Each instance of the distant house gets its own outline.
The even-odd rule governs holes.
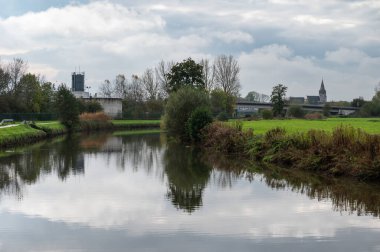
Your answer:
[[[289,97],[289,104],[304,104],[305,102],[305,98],[303,97]]]
[[[319,96],[307,96],[306,102],[309,104],[325,104],[327,101],[326,89],[325,88],[323,78],[322,80],[319,92]]]
[[[95,97],[91,97],[90,93],[89,92],[85,92],[85,73],[83,72],[77,73],[79,72],[73,72],[72,75],[72,88],[71,90],[73,94],[76,98],[82,99],[86,101],[92,100],[93,101],[99,102],[103,109],[104,113],[113,118],[121,116],[122,112],[122,99],[120,98],[107,98],[97,97],[95,94]]]
[[[108,115],[113,118],[118,117],[120,117],[122,114],[122,99],[120,98],[106,98],[94,97],[90,97],[88,100],[99,102],[99,103],[103,108],[104,113]]]
[[[307,103],[310,104],[319,104],[320,102],[320,97],[318,96],[307,96]]]

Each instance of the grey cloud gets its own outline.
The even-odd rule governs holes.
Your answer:
[[[32,13],[10,18],[0,19],[0,30],[4,37],[0,44],[0,54],[5,61],[15,57],[26,57],[30,63],[49,67],[48,76],[59,81],[69,82],[69,74],[76,65],[81,65],[88,73],[88,79],[93,80],[90,84],[95,86],[103,80],[112,78],[121,71],[131,73],[142,73],[146,67],[152,67],[160,60],[180,60],[188,57],[199,58],[204,56],[211,57],[223,53],[232,54],[244,60],[241,64],[242,95],[251,90],[264,91],[268,93],[273,82],[296,83],[298,92],[293,93],[291,86],[288,95],[305,94],[312,91],[307,83],[318,83],[322,75],[328,77],[335,83],[332,87],[329,98],[349,100],[357,96],[356,87],[362,86],[360,94],[369,99],[372,95],[374,86],[379,80],[378,70],[380,51],[380,4],[371,0],[355,1],[344,1],[340,0],[324,1],[311,0],[306,2],[284,0],[252,1],[218,1],[214,0],[204,1],[159,1],[145,0],[115,1],[92,1],[88,4],[79,4]],[[282,45],[292,51],[292,58],[260,58],[257,53],[273,44]],[[349,64],[342,62],[349,57],[357,59]],[[273,74],[273,64],[280,64],[275,66],[281,74]],[[342,47],[349,50],[343,56]],[[268,54],[275,55],[276,51]],[[343,85],[345,92],[341,92]],[[48,51],[49,55],[43,55]]]

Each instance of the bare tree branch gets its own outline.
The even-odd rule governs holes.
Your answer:
[[[225,55],[220,55],[215,59],[214,66],[213,71],[214,69],[215,82],[219,87],[223,89],[223,91],[229,94],[236,96],[239,94],[240,88],[239,76],[238,76],[240,69],[237,60],[234,59],[232,55],[227,56]]]

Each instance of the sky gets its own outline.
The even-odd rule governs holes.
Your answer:
[[[110,0],[106,1],[28,0],[0,0],[0,57],[2,65],[18,56],[28,62],[30,72],[41,74],[54,83],[66,83],[70,86],[71,72],[79,69],[86,72],[86,85],[91,86],[90,93],[98,92],[99,85],[106,79],[113,80],[117,74],[124,74],[129,77],[133,74],[142,74],[146,68],[154,68],[160,60],[179,62],[189,57],[198,60],[202,58],[212,59],[221,54],[232,55],[238,60],[240,67],[241,96],[245,96],[250,90],[270,95],[273,86],[280,83],[288,87],[287,96],[317,95],[323,77],[327,93],[327,100],[351,100],[360,96],[370,100],[374,94],[374,89],[380,81],[380,0],[310,0],[306,1],[296,0],[161,0]]]

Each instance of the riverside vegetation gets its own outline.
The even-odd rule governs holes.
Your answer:
[[[369,134],[360,129],[356,129],[351,126],[341,126],[334,129],[330,132],[312,129],[308,131],[288,134],[284,128],[274,128],[269,130],[264,134],[256,134],[251,130],[243,130],[242,122],[236,122],[232,125],[218,122],[214,122],[203,129],[203,145],[208,148],[222,152],[226,154],[232,154],[268,163],[276,164],[294,169],[306,170],[336,176],[350,176],[361,180],[372,181],[379,181],[380,177],[380,136]]]
[[[0,147],[6,147],[30,143],[54,136],[62,135],[68,133],[68,129],[60,122],[55,121],[51,122],[37,122],[30,124],[21,124],[6,128],[0,128]],[[82,114],[80,117],[80,123],[78,127],[76,127],[75,132],[86,131],[106,130],[129,129],[146,129],[159,128],[160,124],[160,120],[111,120],[101,112],[94,114]]]

